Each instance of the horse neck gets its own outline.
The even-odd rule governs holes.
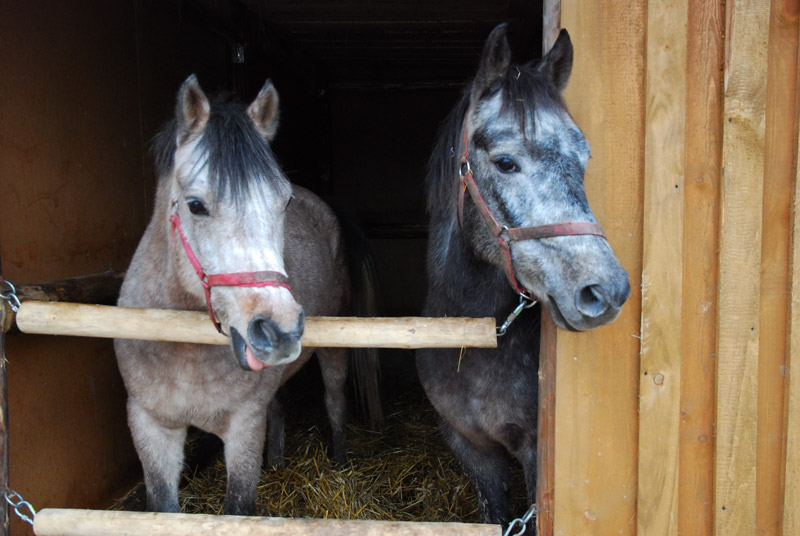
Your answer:
[[[428,297],[426,301],[426,313],[435,316],[463,316],[480,317],[493,316],[502,320],[518,302],[518,298],[510,286],[501,267],[489,263],[477,257],[464,239],[462,232],[453,214],[450,220],[436,221],[436,217],[432,217],[428,254]]]

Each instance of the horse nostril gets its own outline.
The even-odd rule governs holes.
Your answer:
[[[588,317],[595,318],[600,316],[606,312],[608,308],[608,304],[603,293],[603,288],[599,285],[587,285],[576,292],[575,303],[576,307],[580,313]]]
[[[248,332],[249,343],[252,349],[262,353],[271,353],[293,344],[300,340],[304,332],[305,316],[301,308],[297,323],[291,331],[285,331],[278,326],[270,317],[262,315],[254,317],[249,323]]]
[[[265,316],[259,316],[252,319],[248,328],[248,335],[250,346],[261,352],[269,353],[274,350],[277,337],[277,327],[271,319]]]

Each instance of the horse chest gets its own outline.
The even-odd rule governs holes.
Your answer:
[[[266,409],[267,398],[274,390],[268,388],[270,377],[269,370],[258,373],[241,371],[236,365],[227,347],[199,347],[195,345],[154,345],[154,351],[149,353],[148,366],[138,367],[134,376],[129,375],[126,379],[130,393],[144,407],[164,420],[200,426],[235,410],[244,403],[259,403]]]

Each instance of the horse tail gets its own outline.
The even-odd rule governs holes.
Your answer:
[[[337,210],[337,215],[343,230],[348,267],[351,283],[351,314],[358,317],[373,317],[378,315],[378,298],[379,288],[375,262],[365,234],[351,216]],[[378,429],[382,426],[384,418],[380,393],[380,363],[377,348],[350,348],[350,357],[352,374],[357,401],[370,425],[374,429]]]

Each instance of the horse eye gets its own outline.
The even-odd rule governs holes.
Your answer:
[[[187,199],[187,204],[189,209],[192,214],[206,216],[210,214],[204,205],[200,200],[193,198]]]
[[[494,164],[499,171],[503,173],[515,173],[520,171],[520,169],[516,162],[510,157],[506,156],[501,156],[494,160]]]

